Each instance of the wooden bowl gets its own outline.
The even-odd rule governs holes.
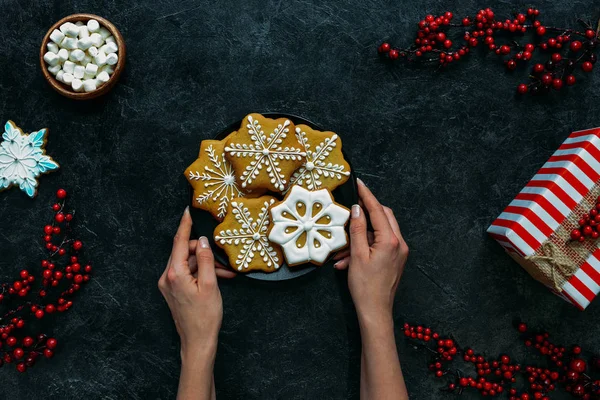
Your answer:
[[[55,90],[62,95],[75,100],[86,100],[95,98],[109,92],[118,80],[125,66],[126,48],[124,40],[118,29],[109,21],[97,15],[82,13],[73,14],[63,18],[54,24],[47,32],[42,42],[39,55],[42,72],[46,80],[51,86]],[[108,81],[100,86],[95,90],[91,92],[74,92],[70,86],[56,80],[55,76],[48,71],[48,67],[43,58],[44,54],[48,51],[47,46],[50,40],[50,36],[52,32],[66,22],[76,23],[78,21],[85,23],[91,19],[95,19],[112,34],[118,47],[118,60],[113,73]]]

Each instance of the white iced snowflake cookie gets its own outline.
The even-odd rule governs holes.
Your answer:
[[[269,208],[275,203],[276,199],[270,196],[265,196],[253,199],[237,198],[230,203],[228,212],[222,223],[215,228],[214,237],[216,244],[224,250],[228,256],[231,267],[240,272],[249,272],[258,270],[266,272],[273,272],[281,266],[283,259],[281,250],[270,242],[267,236],[270,224]]]
[[[217,219],[221,221],[225,216],[230,201],[234,198],[245,197],[249,194],[241,190],[236,179],[233,168],[224,155],[225,141],[209,140],[204,140],[201,144],[199,155],[197,160],[188,167],[185,171],[186,178],[194,189],[194,200],[193,205],[198,208],[208,211]],[[254,193],[252,197],[256,197],[258,193]]]
[[[37,193],[38,182],[37,179],[41,174],[50,172],[59,168],[59,165],[49,156],[45,155],[45,148],[47,129],[43,129],[29,134],[25,134],[12,121],[8,121],[5,125],[5,130],[2,136],[3,141],[0,145],[0,191],[10,188],[12,186],[19,186],[29,197],[33,198]]]
[[[350,176],[350,166],[344,158],[342,151],[342,142],[338,135],[333,132],[327,131],[323,132],[315,130],[305,125],[297,125],[295,128],[296,136],[306,154],[306,157],[302,166],[294,172],[291,178],[291,185],[297,185],[302,186],[310,190],[325,189],[332,191],[337,187],[346,182]]]
[[[326,189],[310,191],[299,186],[293,186],[283,201],[271,208],[271,213],[273,224],[268,236],[271,242],[278,244],[282,247],[287,263],[291,266],[308,262],[319,265],[323,264],[331,253],[345,247],[348,242],[345,226],[348,220],[350,213],[348,209],[334,202],[330,192]]]
[[[267,118],[255,113],[245,117],[239,130],[229,135],[225,149],[226,156],[233,166],[242,188],[250,190],[265,189],[277,192],[282,192],[288,187],[290,178],[293,172],[303,164],[306,153],[300,148],[300,144],[294,134],[294,124],[286,118],[281,118],[276,120]]]

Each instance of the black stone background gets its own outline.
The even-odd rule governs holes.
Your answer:
[[[485,232],[487,227],[572,131],[598,126],[598,73],[578,77],[579,83],[567,91],[544,98],[515,98],[513,89],[528,76],[525,68],[509,74],[495,55],[478,52],[443,73],[381,63],[374,47],[387,37],[406,45],[414,38],[416,22],[426,14],[451,10],[458,16],[470,15],[489,4],[502,16],[529,5],[521,1],[258,1],[29,1],[1,0],[0,5],[0,105],[2,123],[10,118],[27,132],[49,126],[48,152],[62,165],[60,171],[41,178],[39,197],[31,201],[16,188],[0,194],[0,275],[6,280],[24,266],[34,266],[44,254],[38,233],[50,215],[49,206],[58,187],[71,191],[87,256],[95,265],[94,277],[70,310],[49,331],[61,340],[55,359],[41,362],[22,376],[11,366],[0,369],[0,397],[10,399],[174,399],[179,371],[178,339],[171,317],[156,285],[169,254],[175,229],[189,197],[182,171],[195,159],[200,142],[251,111],[287,112],[301,115],[340,134],[357,172],[383,203],[393,207],[412,252],[396,298],[397,344],[406,380],[412,399],[448,399],[437,390],[442,384],[427,371],[426,353],[415,350],[400,334],[403,321],[420,322],[453,334],[456,340],[492,355],[506,353],[531,362],[510,323],[517,316],[550,331],[558,341],[598,351],[598,301],[581,313],[532,280]],[[218,397],[233,399],[342,399],[358,397],[359,337],[343,273],[322,269],[306,278],[286,284],[264,284],[241,277],[221,285],[225,311],[215,370]],[[75,102],[59,96],[44,82],[38,62],[39,44],[50,24],[73,12],[92,12],[108,18],[122,31],[128,46],[127,66],[119,84],[107,97],[89,102]],[[576,26],[576,18],[599,18],[600,8],[596,1],[536,1],[545,23],[557,26]]]

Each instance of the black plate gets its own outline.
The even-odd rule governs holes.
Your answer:
[[[213,231],[219,223],[209,212],[193,207],[193,190],[190,185],[190,210],[193,223],[194,232],[198,237],[205,236],[208,238],[215,255],[216,260],[225,265],[229,265],[228,258],[223,250],[215,244],[213,236]],[[284,259],[282,266],[276,271],[271,273],[259,272],[251,272],[243,275],[255,279],[269,281],[279,281],[292,279],[306,274],[316,269],[315,265],[308,263],[295,266],[290,269],[286,264]],[[348,208],[357,203],[358,199],[356,181],[356,177],[353,170],[352,165],[345,152],[343,152],[344,157],[350,166],[351,170],[350,179],[342,185],[335,189],[332,193],[336,202],[341,204]],[[295,124],[305,124],[316,130],[322,131],[326,130],[317,125],[301,117],[287,114],[271,113],[264,113],[263,116],[274,119],[282,118],[286,118],[290,120]],[[232,132],[238,129],[243,120],[239,120],[226,128],[215,137],[215,140],[222,140]],[[330,267],[333,263],[331,258],[321,267]],[[281,198],[281,195],[275,195],[276,197]]]

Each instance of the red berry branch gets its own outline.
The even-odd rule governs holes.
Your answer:
[[[0,314],[0,366],[15,362],[18,372],[24,372],[35,364],[38,357],[52,358],[57,344],[57,340],[40,331],[35,321],[45,319],[48,315],[67,311],[72,307],[74,294],[81,288],[81,284],[89,281],[92,268],[88,263],[83,263],[81,259],[82,241],[72,238],[72,223],[75,213],[71,211],[66,211],[66,203],[67,191],[60,189],[56,193],[57,201],[52,207],[54,214],[52,222],[44,226],[42,237],[48,254],[41,262],[41,269],[35,271],[26,269],[21,270],[17,279],[0,285],[0,304],[4,309]]]
[[[393,48],[386,41],[377,48],[381,56],[391,60],[404,59],[410,62],[432,63],[444,67],[464,59],[475,47],[483,47],[503,58],[507,69],[512,71],[531,60],[536,50],[547,54],[547,61],[543,63],[536,63],[531,70],[530,82],[518,85],[517,90],[519,94],[548,92],[550,88],[561,90],[565,84],[570,86],[576,83],[575,71],[578,65],[583,72],[591,72],[597,60],[595,51],[598,46],[600,30],[600,23],[594,28],[591,24],[578,20],[584,26],[584,30],[580,31],[574,29],[545,26],[539,21],[540,11],[531,7],[524,13],[516,13],[513,19],[500,20],[490,8],[478,11],[475,17],[465,17],[460,24],[453,24],[453,13],[449,11],[438,17],[428,15],[418,23],[417,36],[412,46],[404,49]],[[456,46],[449,36],[451,27],[462,29],[462,43]],[[520,43],[517,39],[522,38],[530,31],[535,36],[531,41]],[[545,37],[551,33],[551,37]]]
[[[507,392],[509,400],[548,400],[550,393],[561,387],[574,396],[585,400],[600,399],[600,380],[593,380],[588,373],[588,365],[582,357],[582,348],[576,345],[567,350],[564,346],[551,343],[548,332],[533,332],[523,323],[518,323],[517,328],[526,346],[534,348],[546,361],[546,366],[523,365],[516,362],[507,355],[502,355],[497,358],[489,358],[469,348],[460,348],[451,337],[441,335],[427,327],[404,324],[404,336],[420,341],[419,346],[429,351],[432,355],[429,367],[436,377],[450,380],[442,390],[459,394],[467,390],[478,391],[481,396],[497,396]],[[459,369],[451,369],[450,364],[456,359],[462,359],[473,373],[469,374]],[[600,370],[600,358],[594,356],[591,361],[592,369]],[[516,381],[518,377],[525,378],[520,382]],[[522,389],[516,388],[517,382]]]
[[[575,241],[584,242],[586,238],[597,239],[600,235],[600,197],[598,197],[596,201],[596,205],[587,213],[586,212],[578,222],[580,227],[573,230],[570,235],[571,239]]]

